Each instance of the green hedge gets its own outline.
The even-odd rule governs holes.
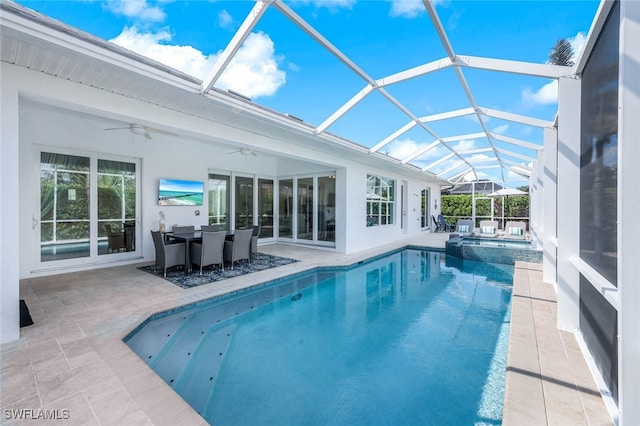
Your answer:
[[[472,195],[441,195],[441,213],[446,217],[471,217],[472,213]],[[510,196],[504,198],[505,204],[505,217],[529,218],[529,195],[521,195],[519,196]],[[494,216],[500,216],[502,212],[502,198],[496,198],[492,199],[476,199],[476,216],[491,216],[491,202],[494,202]]]

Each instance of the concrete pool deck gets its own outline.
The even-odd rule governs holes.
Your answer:
[[[260,246],[260,252],[300,259],[296,263],[190,289],[182,289],[165,280],[137,269],[138,264],[75,272],[21,280],[21,298],[26,300],[35,324],[21,329],[21,339],[0,346],[0,392],[1,424],[24,424],[15,417],[46,414],[56,416],[63,424],[129,425],[205,425],[205,421],[121,341],[124,336],[152,313],[204,299],[319,266],[347,265],[409,244],[443,249],[448,237],[446,233],[426,233],[419,237],[348,255],[302,246],[275,244]],[[561,424],[546,411],[554,407],[561,411],[585,412],[584,421],[570,424],[612,424],[593,381],[586,371],[571,372],[573,368],[587,368],[583,361],[571,363],[567,369],[572,377],[586,377],[581,385],[586,390],[578,395],[580,402],[583,393],[590,397],[588,406],[577,402],[575,397],[564,397],[573,391],[566,386],[557,386],[557,381],[545,382],[549,376],[545,372],[517,377],[511,373],[528,368],[515,363],[508,376],[504,424]],[[509,356],[520,351],[525,355],[530,351],[532,334],[523,333],[510,341]],[[536,344],[540,360],[555,360],[557,350],[564,354],[565,349]],[[543,333],[558,334],[556,329],[546,325],[535,329],[534,339],[544,338]],[[519,312],[522,297],[514,291],[514,311]],[[518,397],[525,398],[527,410],[523,411]],[[534,322],[541,315],[528,315]],[[536,280],[534,271],[529,285]],[[564,337],[570,342],[573,334]]]

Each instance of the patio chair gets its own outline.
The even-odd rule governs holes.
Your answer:
[[[246,229],[244,230],[235,230],[233,236],[233,240],[226,240],[224,244],[224,252],[223,256],[225,262],[230,262],[232,270],[234,267],[234,262],[245,259],[251,262],[250,246],[253,229]]]
[[[151,231],[156,254],[155,265],[157,267],[163,268],[163,274],[166,278],[166,269],[173,266],[184,265],[185,271],[186,271],[187,265],[185,265],[185,243],[179,243],[165,244],[160,231]]]
[[[457,221],[456,228],[454,232],[450,237],[459,236],[464,237],[473,235],[475,230],[475,225],[473,220],[469,219],[462,219]]]
[[[508,239],[514,239],[521,240],[525,239],[526,227],[526,222],[507,221],[505,226],[505,230],[503,238]]]
[[[499,223],[495,220],[481,220],[480,223],[480,231],[475,235],[479,237],[492,238],[497,237],[498,233],[498,229]]]
[[[195,227],[192,225],[190,226],[174,226],[173,228],[173,232],[174,234],[191,233],[195,231]]]
[[[257,255],[257,249],[259,234],[261,229],[261,225],[254,225],[252,228],[252,234],[250,246],[251,254],[249,255],[254,256],[252,255]]]
[[[105,224],[104,226],[108,240],[108,253],[118,252],[122,249],[126,249],[125,233],[121,230],[113,231],[111,225]]]
[[[452,227],[448,224],[447,224],[445,219],[443,215],[439,213],[438,218],[438,226],[446,232],[450,232]]]
[[[220,231],[212,232],[202,231],[202,243],[192,242],[190,247],[191,253],[191,262],[200,266],[200,275],[202,275],[202,270],[204,266],[213,265],[221,265],[223,271],[224,269],[224,259],[223,257],[226,231]]]
[[[435,227],[434,232],[446,231],[445,230],[445,229],[441,227],[441,226],[437,219],[432,214],[432,219]]]

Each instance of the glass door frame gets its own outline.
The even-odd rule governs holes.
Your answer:
[[[141,212],[142,199],[141,180],[141,158],[136,158],[96,152],[61,148],[49,146],[35,145],[33,161],[35,165],[35,177],[34,182],[38,189],[33,192],[32,203],[33,207],[32,220],[32,253],[39,253],[33,257],[32,272],[44,272],[50,270],[80,267],[87,265],[106,264],[140,258],[142,253]],[[41,157],[42,152],[89,158],[90,163],[89,172],[89,256],[47,261],[42,261],[41,253]],[[135,239],[136,243],[133,251],[104,254],[100,255],[98,251],[98,228],[99,224],[98,209],[98,159],[134,163],[136,170],[136,198]]]

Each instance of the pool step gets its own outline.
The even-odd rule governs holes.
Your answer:
[[[199,413],[204,417],[211,398],[219,371],[227,354],[236,326],[235,322],[218,327],[212,328],[205,335],[202,343],[184,369],[180,377],[172,387]]]

